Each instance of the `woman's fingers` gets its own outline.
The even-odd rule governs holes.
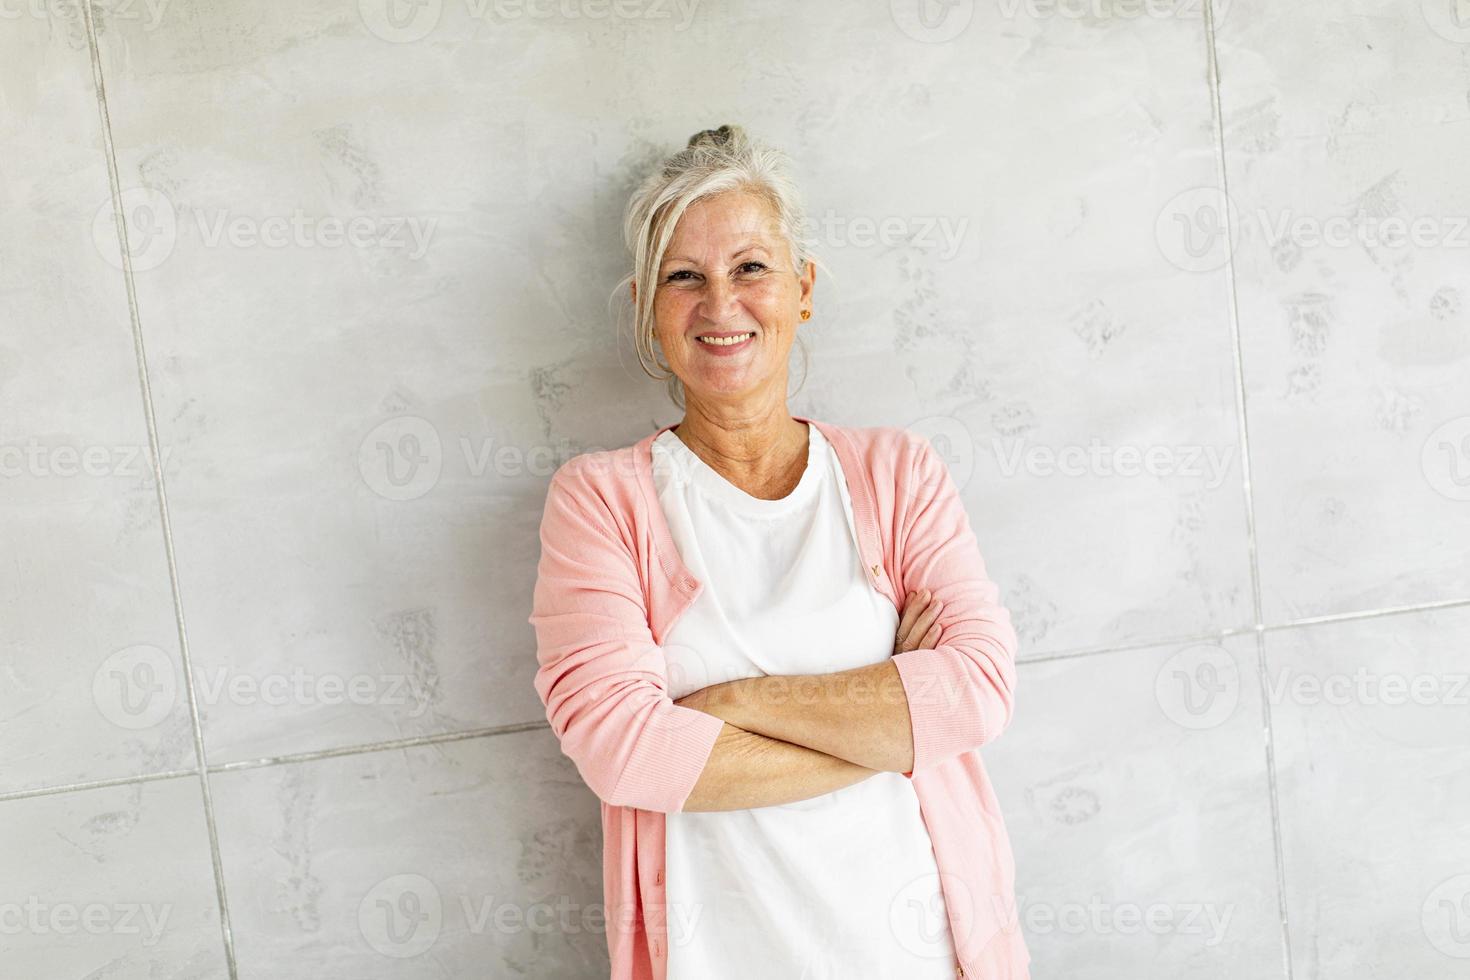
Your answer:
[[[897,633],[895,652],[902,652],[927,646],[938,637],[937,619],[943,607],[943,603],[933,599],[928,589],[909,594]]]
[[[914,593],[910,592],[906,597],[901,613],[901,617],[895,632],[895,651],[911,630],[914,621],[917,617],[919,610],[914,600]]]
[[[922,638],[926,637],[931,628],[937,626],[937,619],[943,608],[943,603],[933,599],[926,606],[923,612],[919,617],[909,635],[915,638]],[[916,649],[924,645],[922,641],[912,648]]]

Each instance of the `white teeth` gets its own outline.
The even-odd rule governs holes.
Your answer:
[[[754,336],[753,331],[740,336],[723,338],[707,338],[702,336],[697,338],[700,342],[711,345],[720,346],[728,346],[740,343],[749,338]]]

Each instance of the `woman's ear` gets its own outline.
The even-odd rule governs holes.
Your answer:
[[[800,300],[805,305],[810,309],[816,273],[816,264],[809,259],[800,279]]]

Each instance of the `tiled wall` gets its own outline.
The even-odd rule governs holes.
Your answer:
[[[1023,639],[1017,720],[986,753],[1016,849],[1019,908],[1038,979],[1452,977],[1470,968],[1470,343],[1470,7],[1454,0],[1184,0],[875,0],[859,3],[551,0],[195,0],[22,1],[0,15],[0,977],[16,978],[605,977],[598,804],[555,744],[534,691],[529,605],[548,473],[572,452],[627,444],[679,415],[615,333],[606,295],[626,267],[617,220],[641,169],[700,128],[738,121],[794,156],[830,276],[819,276],[808,376],[791,410],[847,424],[912,426],[943,448]]]

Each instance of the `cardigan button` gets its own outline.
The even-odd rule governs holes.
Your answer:
[[[655,879],[655,884],[662,885],[663,883],[663,870],[661,869],[656,872]]]

